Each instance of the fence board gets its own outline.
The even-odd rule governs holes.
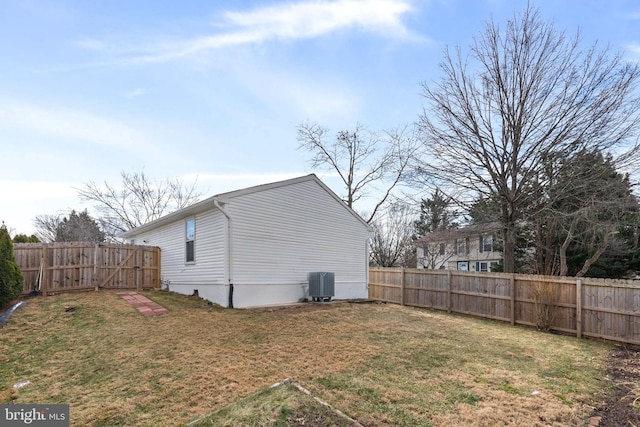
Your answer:
[[[25,278],[23,293],[29,293],[39,289],[44,295],[55,293],[105,288],[110,289],[134,289],[138,290],[156,288],[160,287],[160,248],[148,246],[83,243],[56,243],[50,244],[37,243],[33,244],[14,244],[14,254]]]
[[[450,270],[400,269],[371,267],[369,274],[369,299],[448,311],[523,325],[536,326],[543,306],[540,294],[544,291],[548,293],[550,299],[545,307],[550,309],[550,329],[587,337],[594,337],[632,344],[640,344],[640,282],[585,278],[580,279],[564,277],[467,272]]]

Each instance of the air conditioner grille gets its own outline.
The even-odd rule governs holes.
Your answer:
[[[335,276],[333,272],[311,272],[308,274],[309,288],[309,295],[312,299],[312,301],[324,301],[326,300],[330,301],[335,295]]]

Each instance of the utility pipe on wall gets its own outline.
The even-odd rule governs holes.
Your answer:
[[[227,228],[227,240],[226,249],[227,271],[229,287],[228,300],[228,307],[233,309],[233,296],[234,288],[232,275],[233,269],[233,262],[232,255],[233,257],[232,244],[232,229],[231,218],[227,211],[223,208],[218,200],[214,198],[213,202],[216,207],[221,211],[226,218]]]

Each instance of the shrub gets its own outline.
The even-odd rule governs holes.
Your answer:
[[[553,283],[535,283],[533,286],[533,296],[536,315],[536,327],[540,330],[545,332],[550,330],[554,322],[556,313],[555,308],[555,304],[557,300],[557,292]]]
[[[13,243],[39,243],[40,241],[37,236],[34,235],[28,236],[25,234],[16,234],[13,239]]]
[[[13,242],[4,223],[0,228],[0,308],[19,296],[23,290],[24,280],[21,270],[16,262],[13,247]]]

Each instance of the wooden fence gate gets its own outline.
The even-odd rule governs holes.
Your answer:
[[[14,244],[14,251],[17,263],[20,267],[25,279],[23,294],[38,290],[44,295],[63,292],[108,289],[133,289],[140,290],[160,287],[160,248],[149,246],[110,244],[76,243],[56,243],[50,244],[32,243],[30,244]]]

